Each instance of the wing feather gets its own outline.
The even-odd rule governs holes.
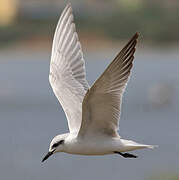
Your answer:
[[[118,136],[118,126],[120,117],[120,113],[122,98],[123,93],[127,84],[130,74],[134,57],[136,43],[137,43],[138,34],[136,33],[111,63],[100,77],[88,91],[85,96],[83,101],[82,110],[82,120],[81,127],[79,132],[79,136],[83,136],[81,137],[92,135],[98,133],[105,135],[114,136]]]
[[[78,132],[81,124],[82,114],[82,102],[87,90],[90,88],[86,80],[85,65],[81,45],[79,41],[74,22],[74,18],[72,13],[72,9],[70,4],[68,4],[62,13],[58,23],[55,33],[52,48],[52,52],[50,68],[49,80],[55,95],[59,101],[62,106],[67,117],[70,132]]]

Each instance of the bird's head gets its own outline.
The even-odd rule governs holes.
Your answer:
[[[42,160],[43,163],[45,160],[46,160],[52,155],[57,152],[63,152],[64,150],[65,139],[67,135],[65,134],[61,134],[63,135],[58,135],[54,137],[50,144],[49,151]]]

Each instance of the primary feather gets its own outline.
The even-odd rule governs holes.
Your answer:
[[[81,45],[79,41],[74,22],[73,23],[74,18],[72,13],[72,9],[69,3],[64,10],[58,22],[54,37],[52,49],[52,54],[51,59],[49,80],[53,90],[57,98],[62,106],[67,117],[68,123],[69,128],[70,132],[78,132],[81,124],[82,114],[82,102],[87,90],[88,90],[89,86],[86,80],[85,67]]]
[[[117,136],[118,125],[120,117],[120,113],[122,98],[123,93],[127,84],[132,66],[132,64],[134,57],[135,48],[137,41],[138,35],[137,32],[111,63],[100,77],[89,90],[85,96],[83,101],[82,112],[82,122],[80,130],[79,135],[80,136],[90,135],[98,133],[105,134],[111,136]]]

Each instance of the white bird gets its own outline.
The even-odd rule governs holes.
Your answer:
[[[137,43],[138,34],[137,32],[125,46],[90,89],[86,79],[84,58],[81,47],[75,27],[71,4],[68,4],[62,13],[57,25],[53,42],[51,59],[49,80],[54,93],[62,106],[66,115],[70,132],[65,134],[57,135],[50,144],[49,151],[42,161],[45,161],[48,157],[57,152],[64,152],[72,154],[89,155],[101,155],[117,153],[124,157],[135,158],[138,156],[124,152],[145,148],[153,148],[154,146],[150,145],[140,144],[130,140],[126,140],[121,138],[118,133],[118,126],[120,117],[121,109],[122,96],[128,81],[134,57],[135,47]]]

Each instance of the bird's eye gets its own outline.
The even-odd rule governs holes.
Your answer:
[[[62,140],[58,143],[61,144],[65,143],[64,142],[64,140]]]
[[[52,145],[52,149],[53,149],[59,146],[59,145],[64,143],[64,140],[60,140],[59,142],[55,143]]]
[[[56,148],[59,144],[60,143],[57,143],[53,144],[52,148]]]

